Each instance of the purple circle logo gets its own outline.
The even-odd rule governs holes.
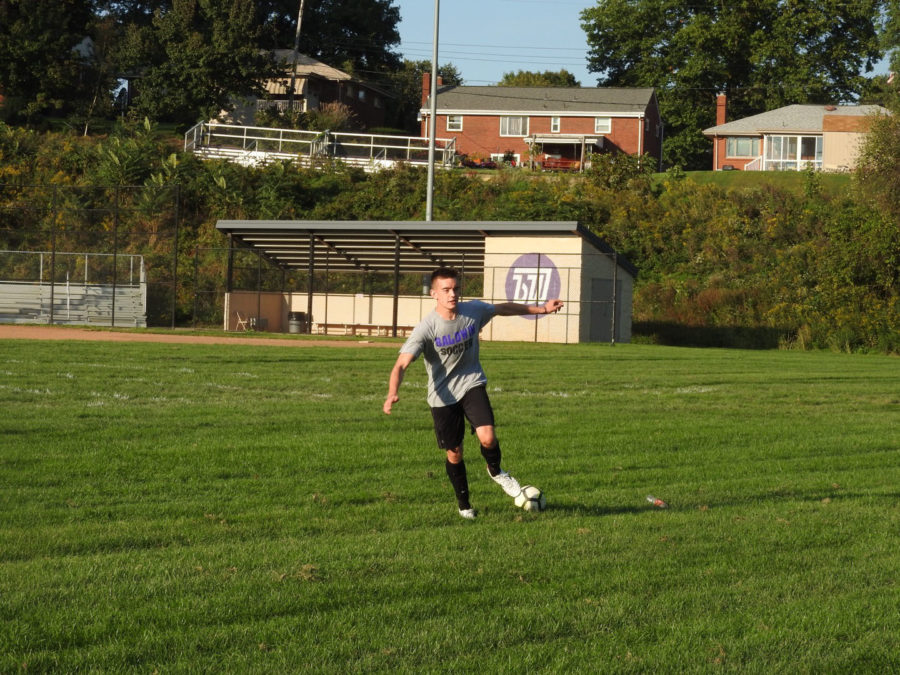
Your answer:
[[[507,300],[515,303],[543,305],[547,300],[560,297],[561,285],[561,280],[559,272],[548,256],[541,254],[526,254],[519,257],[508,270],[505,287]],[[544,315],[523,315],[527,319],[537,319]]]

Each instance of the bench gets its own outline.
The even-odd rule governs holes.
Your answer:
[[[578,160],[547,157],[541,161],[543,171],[544,170],[578,171],[581,167],[581,162]]]
[[[388,337],[392,336],[393,328],[391,325],[380,324],[346,323],[319,323],[315,322],[311,325],[313,334],[328,335],[363,336],[377,336]],[[414,326],[403,326],[397,325],[397,335],[403,337],[409,336]]]

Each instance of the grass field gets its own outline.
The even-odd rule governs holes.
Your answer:
[[[459,519],[424,401],[424,368],[413,364],[392,417],[380,413],[393,349],[181,345],[0,340],[0,671],[274,672],[898,672],[900,668],[900,454],[900,362],[897,358],[823,353],[693,350],[637,345],[483,345],[506,469],[548,494],[549,510],[536,516],[517,509],[488,478],[471,441],[467,461],[476,522]],[[655,509],[644,498],[651,493],[669,502],[668,510]]]

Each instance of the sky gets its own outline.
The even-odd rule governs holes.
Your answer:
[[[594,0],[444,0],[440,3],[438,64],[453,63],[467,85],[495,85],[505,73],[525,70],[542,72],[566,69],[584,86],[597,86],[596,74],[588,73],[586,59],[588,48],[585,34],[580,24],[580,11],[596,4]],[[401,13],[399,28],[401,43],[399,50],[404,58],[412,60],[431,60],[434,23],[434,0],[394,0]],[[889,64],[885,60],[878,64],[870,75],[887,73]]]
[[[438,64],[453,63],[467,85],[495,85],[505,73],[526,70],[537,72],[567,70],[584,86],[596,86],[596,75],[588,73],[586,59],[588,48],[585,34],[580,25],[580,11],[597,3],[586,0],[444,0],[440,3]],[[431,60],[434,23],[434,0],[400,0],[395,2],[401,13],[399,28],[401,39],[400,51],[408,60]]]

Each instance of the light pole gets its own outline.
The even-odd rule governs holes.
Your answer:
[[[296,71],[299,54],[299,40],[301,32],[301,26],[305,0],[300,0],[297,20],[296,25],[293,49],[293,59],[289,93],[289,113],[293,111],[296,77]]]
[[[427,191],[426,202],[426,221],[431,222],[433,218],[434,167],[435,155],[436,120],[436,97],[437,89],[438,57],[439,13],[439,0],[434,0],[434,9],[433,46],[432,55],[430,89],[430,100],[428,162]]]

